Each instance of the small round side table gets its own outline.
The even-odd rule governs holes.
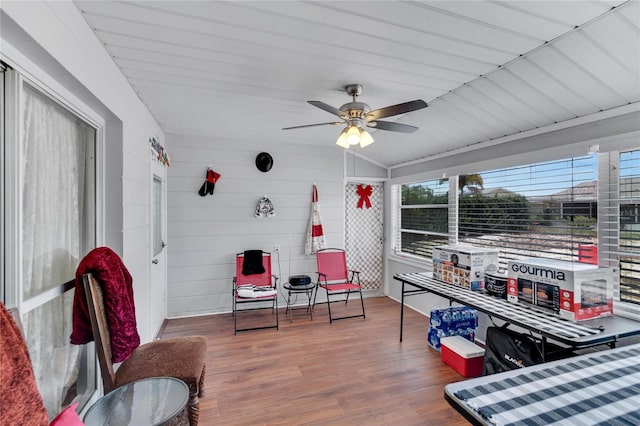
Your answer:
[[[312,282],[308,284],[302,285],[293,285],[288,282],[283,284],[283,288],[288,291],[287,300],[287,307],[286,312],[290,317],[291,323],[293,319],[293,310],[304,309],[309,313],[311,321],[313,319],[313,315],[311,303],[313,292],[316,286],[316,284]],[[307,298],[307,305],[302,307],[293,308],[291,302],[292,295],[296,295],[299,294],[305,294]]]
[[[187,385],[179,379],[168,377],[155,377],[144,379],[121,386],[103,396],[90,407],[83,420],[86,426],[96,425],[129,426],[165,425],[185,408],[189,397],[189,391]]]

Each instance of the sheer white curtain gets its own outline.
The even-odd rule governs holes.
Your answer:
[[[23,162],[21,166],[23,204],[22,209],[23,300],[29,300],[74,278],[75,272],[81,253],[82,220],[85,174],[85,145],[95,139],[95,130],[62,107],[53,102],[25,84],[23,91],[24,109],[22,154]],[[78,374],[79,348],[68,343],[71,332],[71,310],[73,290],[46,301],[27,313],[24,319],[25,331],[38,385],[51,418],[68,404],[75,394],[74,388]]]

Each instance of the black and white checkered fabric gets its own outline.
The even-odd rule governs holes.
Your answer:
[[[531,367],[520,371],[517,375],[492,381],[466,389],[457,391],[454,395],[492,424],[509,426],[550,425],[584,426],[593,425],[640,425],[640,345],[606,351],[594,356],[568,361],[545,368],[529,371]]]
[[[542,332],[561,341],[570,341],[600,334],[603,330],[562,319],[555,314],[508,302],[504,300],[478,292],[435,280],[427,273],[405,273],[394,275],[395,280],[399,280],[470,307],[477,309],[488,314],[538,332]]]

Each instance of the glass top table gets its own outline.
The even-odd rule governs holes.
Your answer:
[[[164,425],[179,414],[187,404],[189,393],[187,385],[183,381],[169,377],[155,377],[141,380],[127,384],[117,388],[100,398],[87,412],[84,418],[84,422],[87,426],[102,425],[125,426]]]

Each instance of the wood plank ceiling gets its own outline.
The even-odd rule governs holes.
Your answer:
[[[333,145],[342,127],[322,126],[283,131],[283,127],[336,121],[337,117],[308,104],[306,100],[318,100],[337,107],[352,100],[344,91],[345,84],[359,83],[365,87],[359,99],[374,109],[416,99],[426,100],[428,108],[388,119],[420,127],[414,134],[372,130],[376,142],[365,149],[353,148],[361,155],[388,167],[481,144],[489,141],[608,110],[618,111],[640,102],[640,0],[623,1],[302,1],[150,1],[128,2],[79,1],[75,3],[133,87],[167,133],[199,135],[215,141],[246,141]]]

